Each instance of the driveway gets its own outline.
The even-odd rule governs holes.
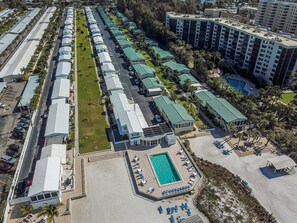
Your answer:
[[[127,96],[129,98],[139,104],[140,108],[143,113],[148,125],[156,124],[154,121],[154,115],[158,113],[153,106],[153,101],[152,97],[147,97],[138,93],[139,89],[139,86],[135,84],[134,77],[129,76],[129,72],[125,63],[124,59],[120,57],[120,51],[116,47],[116,45],[109,32],[105,28],[105,26],[95,8],[93,8],[93,14],[101,31],[103,35],[104,41],[107,46],[112,57],[113,64],[119,76],[121,82],[124,88],[124,92]]]
[[[239,175],[248,182],[253,190],[253,194],[268,211],[272,213],[280,223],[292,223],[296,222],[297,214],[296,208],[297,206],[297,179],[296,168],[290,174],[276,175],[272,176],[272,173],[267,174],[269,168],[265,168],[267,162],[267,158],[275,157],[275,154],[264,153],[260,156],[251,155],[244,157],[239,157],[234,151],[229,155],[223,155],[222,150],[218,149],[212,144],[214,140],[220,140],[220,138],[214,138],[211,134],[211,136],[198,137],[194,139],[190,139],[191,147],[192,149],[198,157],[203,158],[226,168],[235,174]],[[225,149],[231,149],[229,145],[225,144]]]

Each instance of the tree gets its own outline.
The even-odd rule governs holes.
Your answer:
[[[38,214],[38,217],[43,216],[47,216],[47,223],[53,223],[51,222],[55,223],[55,217],[58,217],[59,215],[58,208],[63,205],[62,203],[58,203],[55,205],[50,204],[46,203],[42,208],[42,212]]]
[[[21,102],[21,100],[24,98],[21,96],[17,96],[16,99],[18,102],[18,104],[19,102],[21,106],[20,107],[22,111],[23,106]]]
[[[28,203],[26,204],[20,208],[20,210],[23,214],[24,215],[25,215],[33,210],[33,206],[30,204]]]

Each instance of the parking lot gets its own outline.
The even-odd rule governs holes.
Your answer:
[[[274,154],[268,153],[264,153],[260,156],[252,155],[240,157],[233,151],[227,154],[222,151],[231,149],[227,143],[224,144],[224,149],[219,149],[213,144],[214,140],[224,141],[219,135],[211,135],[209,136],[199,137],[191,139],[190,140],[192,151],[199,157],[222,166],[226,168],[233,173],[240,176],[247,181],[249,185],[252,189],[252,193],[266,209],[274,215],[279,222],[296,222],[296,215],[297,199],[291,199],[297,197],[297,173],[295,169],[288,174],[281,174],[277,175],[267,174],[267,159],[277,156]]]
[[[112,38],[110,34],[105,28],[105,26],[95,8],[93,8],[93,13],[99,27],[103,35],[104,40],[109,49],[110,54],[113,61],[113,65],[118,73],[120,80],[124,88],[124,92],[128,98],[139,104],[140,107],[149,126],[150,125],[157,124],[154,119],[154,115],[158,113],[157,112],[153,105],[153,101],[152,97],[147,97],[139,93],[139,86],[135,82],[135,77],[129,75],[128,67],[125,62],[121,56],[120,50],[116,48],[116,45]]]
[[[16,97],[20,96],[21,95],[26,83],[25,81],[16,83],[18,82],[7,83],[7,87],[0,93],[0,105],[1,103],[0,110],[0,116],[7,115],[11,115],[14,110],[18,102],[17,103]]]

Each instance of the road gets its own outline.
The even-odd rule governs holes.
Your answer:
[[[129,76],[129,72],[125,63],[124,59],[120,57],[120,51],[116,47],[116,45],[112,38],[110,34],[107,30],[96,9],[93,7],[93,14],[97,22],[99,28],[103,36],[104,41],[108,48],[115,68],[118,73],[121,82],[124,88],[124,92],[127,96],[129,98],[139,105],[143,113],[148,125],[156,124],[154,119],[154,115],[158,112],[154,109],[152,97],[147,97],[143,95],[138,93],[139,89],[139,86],[135,84],[134,77]]]
[[[46,78],[42,94],[40,100],[41,102],[38,107],[35,120],[34,121],[30,138],[28,144],[28,148],[24,157],[24,160],[21,167],[19,176],[18,181],[19,182],[28,177],[33,177],[33,171],[35,168],[36,161],[39,159],[42,147],[44,146],[44,142],[45,140],[44,135],[46,124],[46,120],[41,117],[51,104],[51,93],[54,79],[53,75],[56,69],[57,59],[58,52],[61,40],[62,32],[61,28],[59,31],[59,37],[56,41],[56,44],[53,52],[52,59],[49,66],[48,74]]]

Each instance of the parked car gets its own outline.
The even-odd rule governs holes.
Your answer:
[[[7,163],[0,161],[0,170],[3,172],[7,173],[11,171],[13,167],[13,166]]]
[[[129,74],[130,76],[134,76],[134,72],[132,71],[130,71]]]
[[[162,122],[162,120],[160,116],[159,115],[155,115],[155,119],[158,123]]]
[[[8,148],[10,149],[18,152],[20,147],[18,146],[20,145],[14,144],[10,144]]]
[[[9,164],[14,165],[14,164],[16,160],[16,159],[10,156],[6,155],[2,155],[0,158],[0,161],[2,161]]]
[[[0,108],[5,108],[7,106],[3,103],[0,103]]]
[[[135,84],[139,85],[140,84],[140,80],[139,79],[135,79]]]
[[[25,118],[29,119],[30,117],[28,114],[24,113],[22,113],[21,116],[21,118]]]
[[[41,117],[46,119],[48,116],[48,111],[45,111],[43,115]]]
[[[130,65],[128,68],[129,71],[132,71],[132,67]]]
[[[13,150],[7,149],[6,150],[6,155],[10,156],[14,158],[17,158],[19,155],[19,153]]]

